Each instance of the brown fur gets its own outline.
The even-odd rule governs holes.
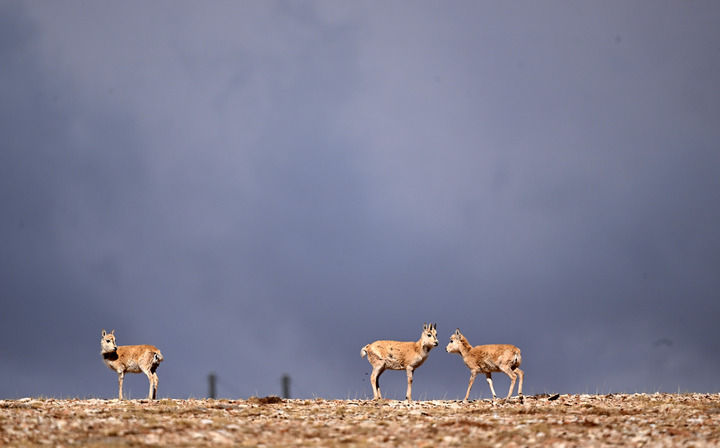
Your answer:
[[[369,361],[373,368],[371,376],[371,385],[373,389],[373,398],[377,400],[382,398],[378,380],[384,369],[399,370],[406,370],[407,376],[407,383],[406,400],[412,401],[411,394],[412,390],[413,372],[416,368],[422,365],[427,358],[431,349],[438,345],[436,324],[424,324],[423,331],[419,340],[415,342],[405,342],[386,340],[379,340],[365,346],[361,349],[361,357],[367,356]]]
[[[119,392],[118,397],[121,401],[123,397],[122,387],[125,373],[144,373],[149,378],[150,386],[148,397],[149,400],[157,398],[157,391],[159,379],[156,370],[159,364],[164,359],[159,349],[151,345],[139,345],[117,346],[114,334],[114,330],[109,333],[102,329],[101,348],[101,354],[106,365],[112,370],[118,373]]]
[[[519,368],[522,362],[520,349],[514,345],[504,344],[480,345],[473,348],[457,328],[445,350],[450,353],[459,353],[462,357],[464,362],[471,372],[468,388],[464,400],[468,400],[469,394],[477,374],[484,372],[494,400],[496,396],[491,377],[491,372],[504,372],[510,377],[511,381],[509,392],[506,398],[510,398],[517,379],[519,376],[518,395],[522,400],[522,388],[524,376],[524,372]]]

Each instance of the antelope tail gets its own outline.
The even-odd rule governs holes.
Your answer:
[[[519,367],[520,366],[522,362],[521,354],[518,350],[514,355],[513,364],[515,367]]]

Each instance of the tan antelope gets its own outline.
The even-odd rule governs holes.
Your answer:
[[[509,376],[511,380],[510,388],[506,398],[510,398],[517,379],[519,376],[518,395],[522,402],[522,389],[524,373],[520,368],[521,362],[521,350],[514,345],[504,344],[480,345],[473,348],[458,328],[451,336],[450,341],[445,350],[450,353],[459,353],[462,357],[465,365],[472,371],[464,401],[467,401],[477,373],[485,373],[494,400],[496,396],[491,377],[492,372],[503,372]]]
[[[150,384],[148,399],[151,400],[157,398],[158,378],[156,371],[159,364],[164,359],[159,349],[151,345],[138,345],[118,346],[115,339],[114,330],[107,334],[103,328],[101,342],[101,354],[106,365],[112,370],[118,373],[119,392],[118,396],[121,401],[123,398],[123,382],[125,373],[143,373],[148,377]]]
[[[436,324],[424,324],[420,339],[415,342],[405,342],[385,340],[379,340],[365,346],[361,349],[361,357],[367,356],[368,360],[372,366],[371,383],[373,390],[373,398],[377,400],[382,398],[381,392],[378,381],[380,376],[385,369],[398,370],[405,370],[407,374],[407,383],[406,400],[412,401],[411,393],[412,391],[413,371],[424,363],[428,356],[431,349],[438,345]]]

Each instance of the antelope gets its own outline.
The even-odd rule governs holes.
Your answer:
[[[101,354],[106,365],[112,370],[118,373],[118,377],[119,391],[118,396],[119,400],[123,400],[123,382],[125,373],[143,373],[149,378],[150,386],[148,400],[157,399],[158,377],[156,370],[159,364],[164,359],[159,349],[151,345],[137,345],[117,346],[113,329],[109,334],[103,328],[101,342]]]
[[[427,358],[431,349],[438,345],[436,324],[424,324],[420,339],[415,342],[405,342],[386,340],[379,340],[364,346],[361,350],[361,357],[367,357],[373,368],[371,379],[374,400],[383,399],[378,382],[380,376],[385,369],[398,370],[405,370],[407,374],[407,385],[406,398],[408,402],[412,402],[412,394],[413,371],[422,365]]]
[[[467,392],[463,401],[467,401],[477,373],[485,373],[494,401],[496,397],[491,376],[492,372],[503,372],[509,376],[511,380],[510,388],[506,399],[511,397],[517,379],[519,376],[518,396],[522,402],[522,389],[524,373],[520,368],[521,362],[521,350],[514,345],[504,344],[481,345],[473,347],[457,328],[455,332],[451,335],[449,343],[446,348],[447,353],[459,353],[462,357],[465,364],[471,371]]]

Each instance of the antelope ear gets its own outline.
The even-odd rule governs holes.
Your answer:
[[[432,325],[432,329],[435,330],[436,330],[436,323],[433,323]]]
[[[427,329],[427,323],[424,323],[423,326],[423,331],[426,331]]]
[[[460,335],[460,332],[459,328],[456,328],[455,334],[458,335]]]
[[[114,335],[114,330],[115,332],[114,328],[110,333],[110,334]]]
[[[102,331],[102,335],[103,337],[107,334],[104,328]]]

